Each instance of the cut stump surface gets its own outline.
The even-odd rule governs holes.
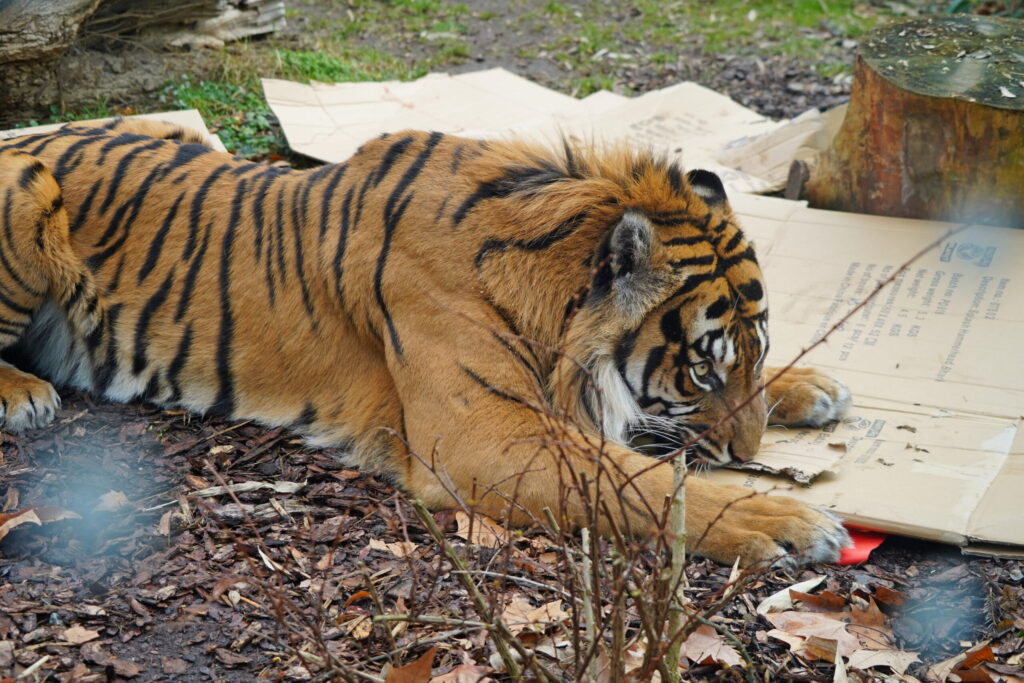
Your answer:
[[[855,79],[847,114],[831,148],[812,163],[803,194],[815,207],[905,217],[977,222],[1024,227],[1024,20],[969,16],[919,18],[878,28],[864,39],[855,67]]]

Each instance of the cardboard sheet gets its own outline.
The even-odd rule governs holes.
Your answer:
[[[967,546],[983,544],[990,553],[1011,555],[1024,549],[1024,367],[1020,350],[1024,345],[1024,231],[978,227],[960,233],[920,259],[834,335],[806,357],[803,363],[827,369],[848,383],[854,395],[854,408],[845,420],[824,430],[772,428],[756,460],[775,461],[798,454],[832,466],[808,487],[794,487],[788,494],[831,509],[860,526]],[[949,226],[937,223],[813,210],[797,202],[742,195],[732,198],[742,224],[756,245],[769,287],[772,344],[768,362],[781,365],[795,357],[914,253],[943,234]],[[791,483],[777,476],[721,470],[708,475],[713,479],[763,491]]]
[[[292,149],[322,161],[335,162],[346,160],[365,141],[383,132],[394,132],[408,128],[472,135],[476,137],[493,136],[524,121],[545,117],[576,106],[579,100],[550,90],[502,69],[493,69],[454,76],[443,73],[430,74],[413,82],[398,81],[327,84],[313,82],[308,85],[283,80],[263,79],[263,86],[267,101],[278,118]]]
[[[199,112],[194,109],[135,115],[127,118],[139,118],[159,120],[177,124],[206,133],[211,141],[212,146],[220,151],[226,151],[220,139],[214,134],[209,133],[206,125]],[[66,123],[56,123],[0,131],[0,139],[7,139],[27,135],[50,132],[67,125]],[[111,119],[95,119],[74,122],[77,123],[106,123]]]
[[[681,161],[685,168],[706,168],[720,174],[729,191],[764,192],[783,188],[789,163],[822,129],[821,118],[809,115],[789,126],[766,118],[720,94],[689,81],[630,98],[603,91],[577,100],[499,68],[457,75],[431,74],[413,82],[305,84],[269,79],[262,81],[266,97],[294,150],[325,162],[345,161],[366,140],[383,132],[393,132],[408,128],[434,130],[480,138],[515,136],[555,143],[563,135],[604,144],[620,141],[647,146]],[[723,148],[739,140],[746,144],[770,134],[770,154],[761,154],[761,162],[739,170],[731,157],[726,165],[718,160]]]

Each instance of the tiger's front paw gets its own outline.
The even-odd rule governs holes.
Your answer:
[[[810,368],[792,368],[767,387],[767,399],[769,410],[769,423],[773,425],[819,427],[842,418],[852,402],[849,390],[843,382],[820,371]],[[768,380],[780,372],[781,368],[767,368]]]
[[[19,431],[43,427],[52,421],[61,403],[59,396],[51,384],[33,375],[21,371],[7,364],[0,364],[0,428],[11,431]]]
[[[708,493],[715,491],[714,515],[701,514],[696,529],[688,529],[688,536],[696,545],[695,552],[725,564],[732,564],[738,557],[743,567],[771,567],[791,569],[806,563],[838,561],[842,549],[852,544],[851,538],[838,517],[824,510],[810,506],[789,497],[754,494],[738,487],[713,485],[706,482]],[[692,510],[688,504],[688,516]]]

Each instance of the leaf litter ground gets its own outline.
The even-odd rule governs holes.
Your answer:
[[[290,434],[142,406],[93,405],[84,395],[67,399],[54,427],[18,436],[4,434],[0,467],[0,525],[10,522],[0,545],[0,680],[30,671],[22,680],[95,681],[313,679],[327,657],[384,679],[385,664],[392,667],[389,680],[426,680],[422,658],[433,646],[432,675],[439,681],[507,679],[463,587],[400,493],[382,479],[348,468],[341,452],[308,449]],[[687,642],[688,679],[744,680],[748,673],[733,644],[745,647],[758,679],[833,680],[835,653],[849,657],[851,680],[901,670],[922,680],[1015,680],[1024,647],[1024,562],[962,558],[954,548],[894,539],[882,546],[869,563],[852,567],[814,566],[792,575],[777,571],[760,576],[715,619],[736,638],[725,644],[713,628],[702,628]],[[503,605],[503,614],[518,636],[556,663],[572,644],[552,634],[552,625],[565,619],[572,605],[559,583],[561,555],[537,529],[514,533],[457,512],[436,514],[451,543],[466,556],[477,583]],[[694,559],[687,571],[694,592],[718,591],[728,580],[730,569]],[[817,587],[785,596],[787,586],[816,575],[825,577]],[[781,590],[784,603],[759,616],[756,605]],[[398,619],[373,625],[376,614],[417,615],[418,623]],[[14,519],[28,510],[42,511],[37,522]],[[509,539],[512,553],[495,550]]]

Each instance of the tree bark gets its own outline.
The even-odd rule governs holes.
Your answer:
[[[53,58],[65,50],[74,39],[82,22],[95,10],[101,0],[11,0],[0,3],[0,64]]]
[[[846,117],[830,149],[811,163],[803,194],[813,206],[854,212],[956,221],[968,221],[1024,227],[1024,21],[987,17],[953,16],[915,19],[883,27],[866,36],[858,55],[851,98]],[[798,172],[790,180],[800,182]]]

